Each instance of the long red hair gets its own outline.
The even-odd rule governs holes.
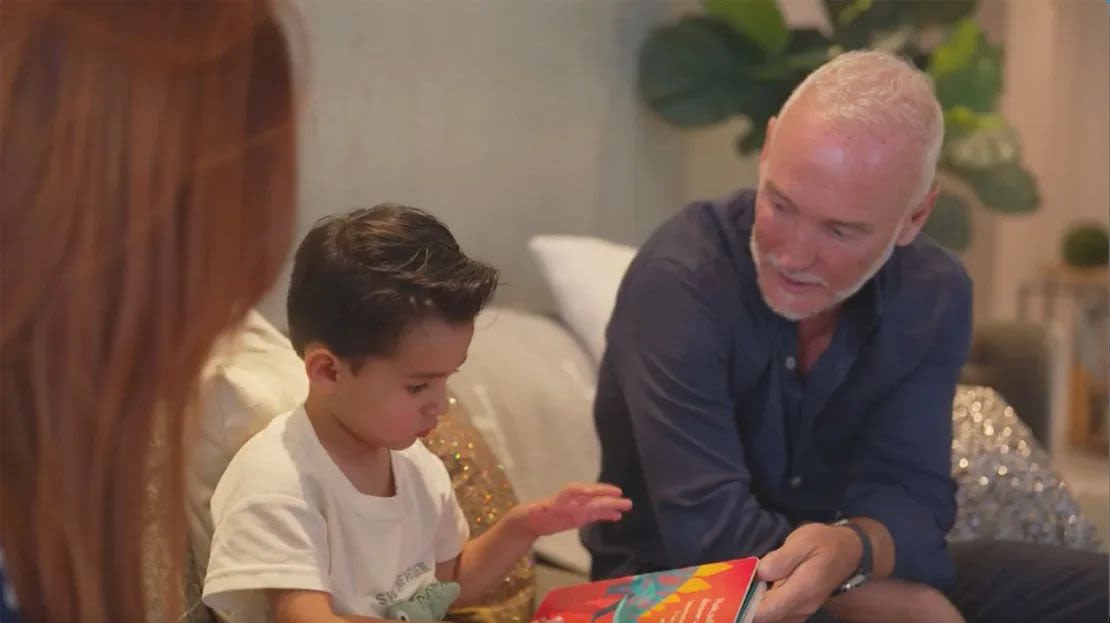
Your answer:
[[[25,618],[32,621],[127,622],[144,619],[143,561],[143,526],[154,519],[164,527],[172,569],[180,569],[185,543],[183,520],[183,463],[197,378],[215,339],[237,323],[271,285],[288,250],[295,208],[293,94],[289,50],[270,6],[264,1],[170,2],[0,2],[0,467],[0,545]],[[147,485],[158,491],[157,518],[144,514]],[[154,439],[163,451],[152,471]]]

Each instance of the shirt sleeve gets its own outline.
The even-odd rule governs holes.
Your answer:
[[[869,517],[883,524],[891,534],[895,548],[893,576],[946,589],[954,582],[954,567],[947,549],[946,535],[953,525],[956,511],[955,484],[951,475],[952,403],[961,368],[966,360],[971,340],[971,283],[964,277],[937,308],[939,330],[922,362],[899,386],[869,414],[857,453],[858,476],[846,491],[844,515]]]
[[[730,333],[711,305],[715,293],[697,282],[695,273],[668,261],[656,260],[634,267],[626,277],[619,303],[609,327],[607,354],[628,407],[643,473],[668,563],[675,567],[751,555],[761,556],[781,545],[791,527],[785,516],[762,508],[750,489],[751,477],[737,423],[729,376],[732,343]]]
[[[323,516],[303,500],[282,494],[263,494],[240,499],[223,517],[217,518],[203,594],[205,603],[217,611],[234,611],[243,606],[242,598],[259,598],[260,589],[300,589],[330,592],[327,571],[329,567],[327,529]]]
[[[435,554],[437,564],[456,558],[469,538],[469,525],[466,517],[457,500],[455,494],[448,481],[448,488],[444,496],[444,503],[435,537]]]

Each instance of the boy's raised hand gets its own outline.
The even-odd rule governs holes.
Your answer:
[[[545,536],[568,530],[576,529],[597,521],[618,521],[623,513],[631,509],[632,501],[622,496],[622,492],[618,487],[607,484],[572,484],[565,487],[555,496],[526,505],[526,524],[529,530],[538,536]]]

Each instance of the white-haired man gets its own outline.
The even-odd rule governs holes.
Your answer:
[[[962,614],[972,621],[1102,621],[1107,616],[1107,557],[1013,544],[948,548],[945,537],[955,518],[955,490],[950,470],[952,398],[971,335],[971,284],[959,261],[920,233],[936,199],[935,170],[943,134],[943,117],[928,77],[903,60],[881,52],[851,52],[839,56],[807,77],[768,126],[757,191],[744,190],[720,201],[694,203],[660,228],[640,250],[623,280],[608,331],[594,413],[603,451],[601,480],[619,485],[635,506],[621,523],[589,528],[582,537],[594,556],[594,577],[610,577],[750,555],[763,556],[758,573],[773,584],[756,615],[759,622],[816,620],[961,621]]]

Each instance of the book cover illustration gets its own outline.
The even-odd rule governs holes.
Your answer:
[[[748,558],[620,578],[561,588],[551,591],[534,614],[533,620],[561,618],[566,623],[743,623],[750,620],[762,595],[763,583],[754,580],[757,558]]]

